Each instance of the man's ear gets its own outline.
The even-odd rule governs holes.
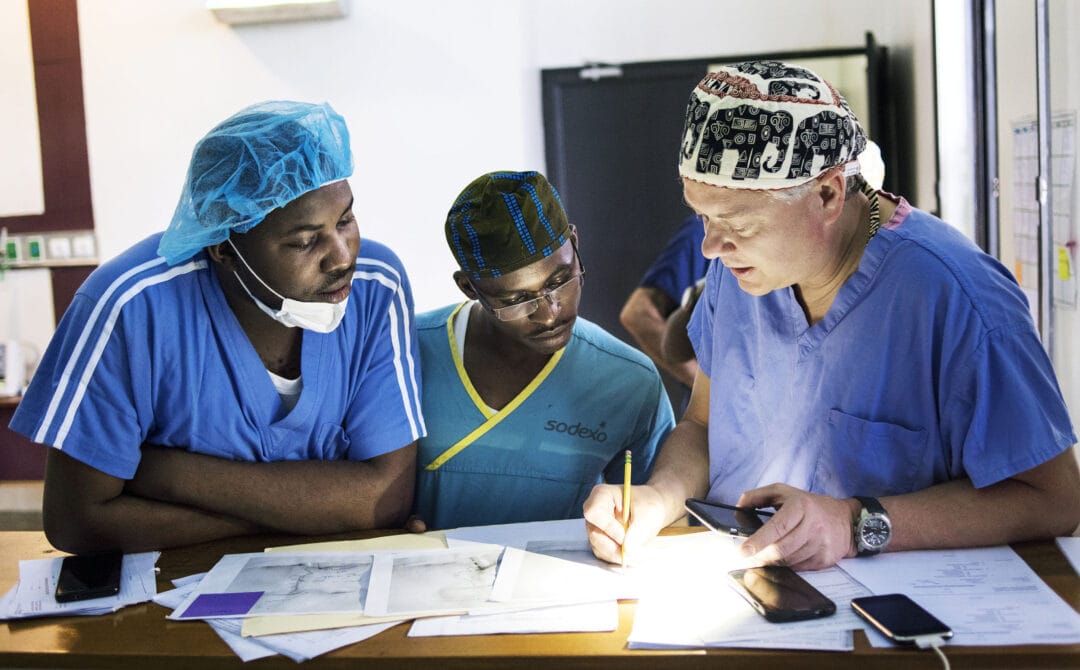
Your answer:
[[[231,245],[227,241],[215,245],[206,247],[207,253],[211,260],[229,270],[234,270],[237,262],[237,256],[235,251]]]
[[[839,218],[845,204],[847,179],[842,169],[832,169],[824,176],[818,186],[817,192],[825,219],[828,223],[832,223]]]
[[[476,300],[478,297],[467,275],[459,270],[453,273],[453,278],[455,283],[465,296],[471,300]]]

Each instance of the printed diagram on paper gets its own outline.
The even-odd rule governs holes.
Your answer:
[[[230,593],[245,592],[263,592],[261,597],[247,615],[312,612],[316,611],[347,612],[360,612],[372,560],[371,554],[359,555],[351,560],[299,560],[294,556],[272,554],[250,558],[225,591]]]
[[[1051,121],[1051,170],[1053,209],[1053,259],[1044,256],[1043,262],[1052,262],[1053,296],[1056,304],[1076,309],[1078,302],[1077,258],[1077,228],[1073,213],[1076,209],[1076,111],[1054,114]],[[1035,185],[1038,174],[1038,144],[1037,125],[1034,118],[1013,122],[1013,181],[1015,188],[1013,212],[1013,224],[1015,248],[1015,265],[1012,269],[1028,297],[1037,320],[1039,269],[1038,237],[1039,233],[1039,212]]]

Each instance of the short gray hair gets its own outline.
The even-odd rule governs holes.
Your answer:
[[[818,178],[797,186],[784,189],[765,191],[770,197],[777,201],[786,202],[792,202],[801,199],[810,193],[818,183]],[[860,172],[846,177],[845,194],[845,200],[851,198],[854,193],[860,192],[866,187],[866,182]]]

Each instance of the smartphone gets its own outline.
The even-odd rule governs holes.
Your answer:
[[[690,498],[684,502],[685,509],[707,527],[717,532],[740,536],[750,536],[766,522],[772,513],[764,510],[711,503],[700,499]]]
[[[96,553],[65,557],[62,562],[55,593],[55,600],[61,603],[98,598],[116,595],[120,588],[121,570],[123,554],[119,551]]]
[[[790,568],[785,566],[764,566],[735,570],[728,572],[729,582],[768,622],[779,623],[823,617],[835,614],[836,607],[834,602],[820,592]]]
[[[953,633],[950,628],[904,594],[885,594],[851,599],[852,608],[884,635],[897,642],[912,643],[917,638],[925,636],[952,637]]]

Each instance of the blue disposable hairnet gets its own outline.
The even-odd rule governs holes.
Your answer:
[[[158,252],[170,265],[186,260],[205,247],[221,243],[233,232],[244,233],[260,223],[267,214],[306,193],[349,176],[353,170],[349,135],[344,119],[328,105],[286,101],[267,101],[250,106],[233,115],[211,130],[195,147],[180,200],[172,219],[159,244]]]

